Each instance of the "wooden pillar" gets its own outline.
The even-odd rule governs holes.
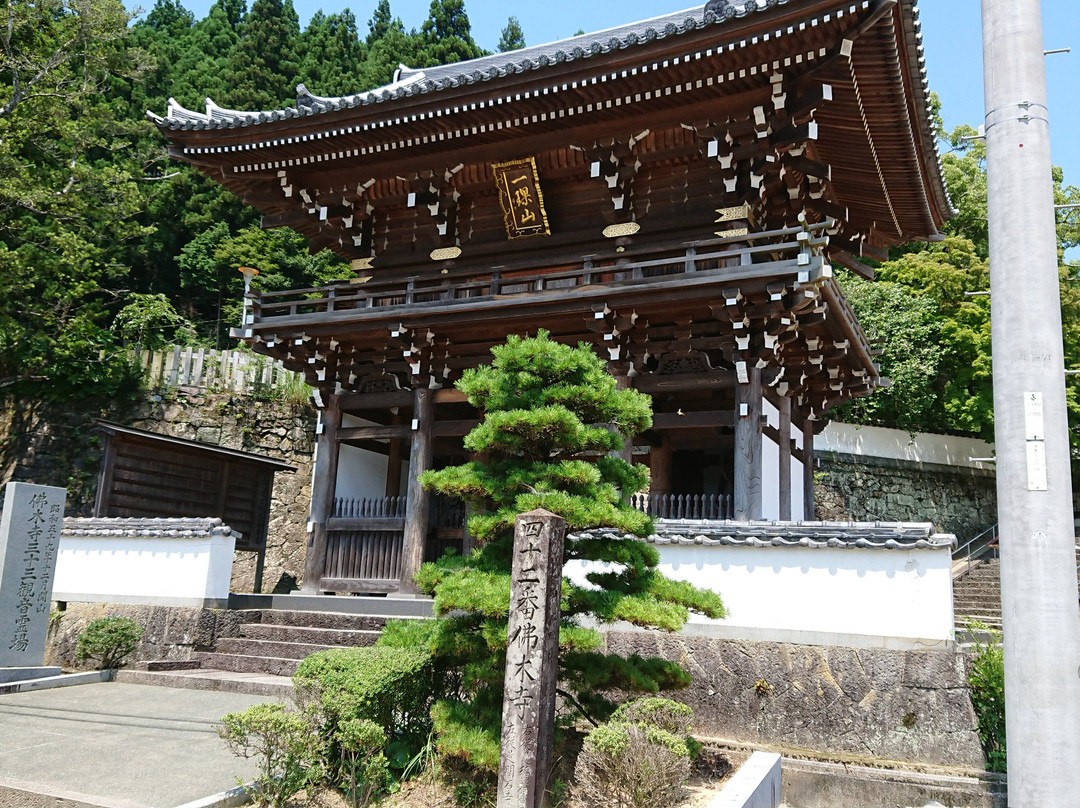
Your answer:
[[[660,445],[651,447],[650,452],[650,494],[661,495],[668,495],[672,493],[672,454],[670,438],[665,434],[661,439]]]
[[[736,385],[734,497],[734,519],[739,520],[749,520],[760,519],[762,515],[762,425],[762,393],[760,368],[748,368],[748,382]]]
[[[791,399],[783,395],[779,400],[779,467],[778,474],[779,496],[779,521],[790,521],[792,517],[791,442]]]
[[[625,438],[621,449],[610,451],[608,456],[620,458],[631,465],[633,462],[633,436]],[[625,390],[632,386],[630,377],[625,375],[615,375],[616,390]],[[627,497],[636,492],[624,492],[625,496]],[[613,432],[617,430],[612,428]]]
[[[815,458],[814,451],[814,422],[809,419],[805,419],[802,426],[803,448],[803,463],[804,519],[812,522],[815,518],[814,487]]]
[[[414,392],[414,404],[407,493],[407,511],[404,531],[399,592],[416,594],[419,590],[412,578],[422,564],[428,528],[430,495],[420,483],[419,476],[432,466],[433,450],[433,422],[434,406],[433,391],[427,388],[417,388]]]
[[[327,549],[327,523],[333,511],[339,454],[338,432],[341,425],[341,410],[338,395],[324,395],[326,399],[325,407],[320,411],[312,485],[308,540],[303,581],[302,592],[312,594],[319,592],[321,579],[324,575]]]
[[[392,438],[389,442],[389,447],[384,496],[389,497],[395,497],[400,495],[400,483],[402,459],[403,442],[402,438]],[[396,425],[402,424],[403,420],[400,414],[394,414],[391,420],[391,424]]]

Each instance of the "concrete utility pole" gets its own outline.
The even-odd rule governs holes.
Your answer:
[[[1060,310],[1043,42],[1039,0],[982,0],[987,159],[998,504],[1001,541],[1001,574],[1004,638],[1009,800],[1010,808],[1043,808],[1080,805],[1080,632]]]

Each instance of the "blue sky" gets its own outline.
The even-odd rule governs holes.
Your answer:
[[[920,0],[920,9],[931,88],[941,96],[946,127],[962,124],[980,125],[984,116],[981,46],[981,13],[979,0]],[[579,28],[590,32],[675,11],[693,4],[687,0],[623,0],[619,3],[573,0],[547,0],[541,3],[522,3],[515,0],[465,0],[475,38],[481,46],[493,50],[510,14],[519,18],[528,44],[539,44],[573,35]],[[1074,0],[1042,0],[1045,48],[1073,47],[1073,53],[1047,56],[1047,74],[1054,164],[1064,167],[1066,184],[1080,185],[1080,156],[1076,152],[1076,133],[1080,132],[1080,98],[1076,89],[1080,83],[1080,14],[1075,13]],[[303,26],[318,8],[328,13],[351,7],[363,33],[377,0],[293,0]],[[426,18],[431,0],[391,0],[392,14],[401,18],[407,28],[419,27]],[[181,0],[199,18],[205,16],[213,0]]]

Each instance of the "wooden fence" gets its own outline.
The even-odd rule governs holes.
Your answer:
[[[283,388],[300,389],[304,383],[300,374],[287,370],[279,363],[267,357],[240,351],[228,351],[176,346],[170,349],[156,352],[135,350],[133,356],[144,371],[146,385],[151,389],[158,388],[192,387],[248,394],[263,392],[269,393]]]

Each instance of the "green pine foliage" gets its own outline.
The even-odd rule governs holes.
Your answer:
[[[560,721],[605,720],[616,707],[608,697],[613,692],[648,693],[688,684],[688,674],[677,665],[664,660],[603,654],[601,634],[581,624],[585,616],[606,623],[622,620],[641,626],[678,631],[693,610],[714,618],[725,615],[718,595],[667,579],[657,572],[658,554],[654,547],[633,537],[649,535],[651,520],[628,505],[629,495],[648,486],[647,470],[607,455],[652,423],[649,398],[634,390],[620,390],[588,345],[564,346],[542,331],[535,338],[510,337],[506,344],[493,349],[493,364],[466,372],[457,386],[485,417],[465,439],[466,448],[489,459],[426,473],[421,480],[427,488],[468,501],[473,509],[467,526],[478,547],[468,558],[453,557],[424,565],[416,577],[423,590],[434,596],[436,614],[444,616],[427,642],[460,682],[459,696],[439,702],[433,714],[441,755],[489,772],[497,767],[510,593],[511,550],[515,515],[541,507],[565,518],[570,532],[590,528],[611,528],[609,537],[567,541],[563,561],[586,560],[608,563],[607,571],[590,574],[588,588],[563,581],[559,682],[564,711]]]

